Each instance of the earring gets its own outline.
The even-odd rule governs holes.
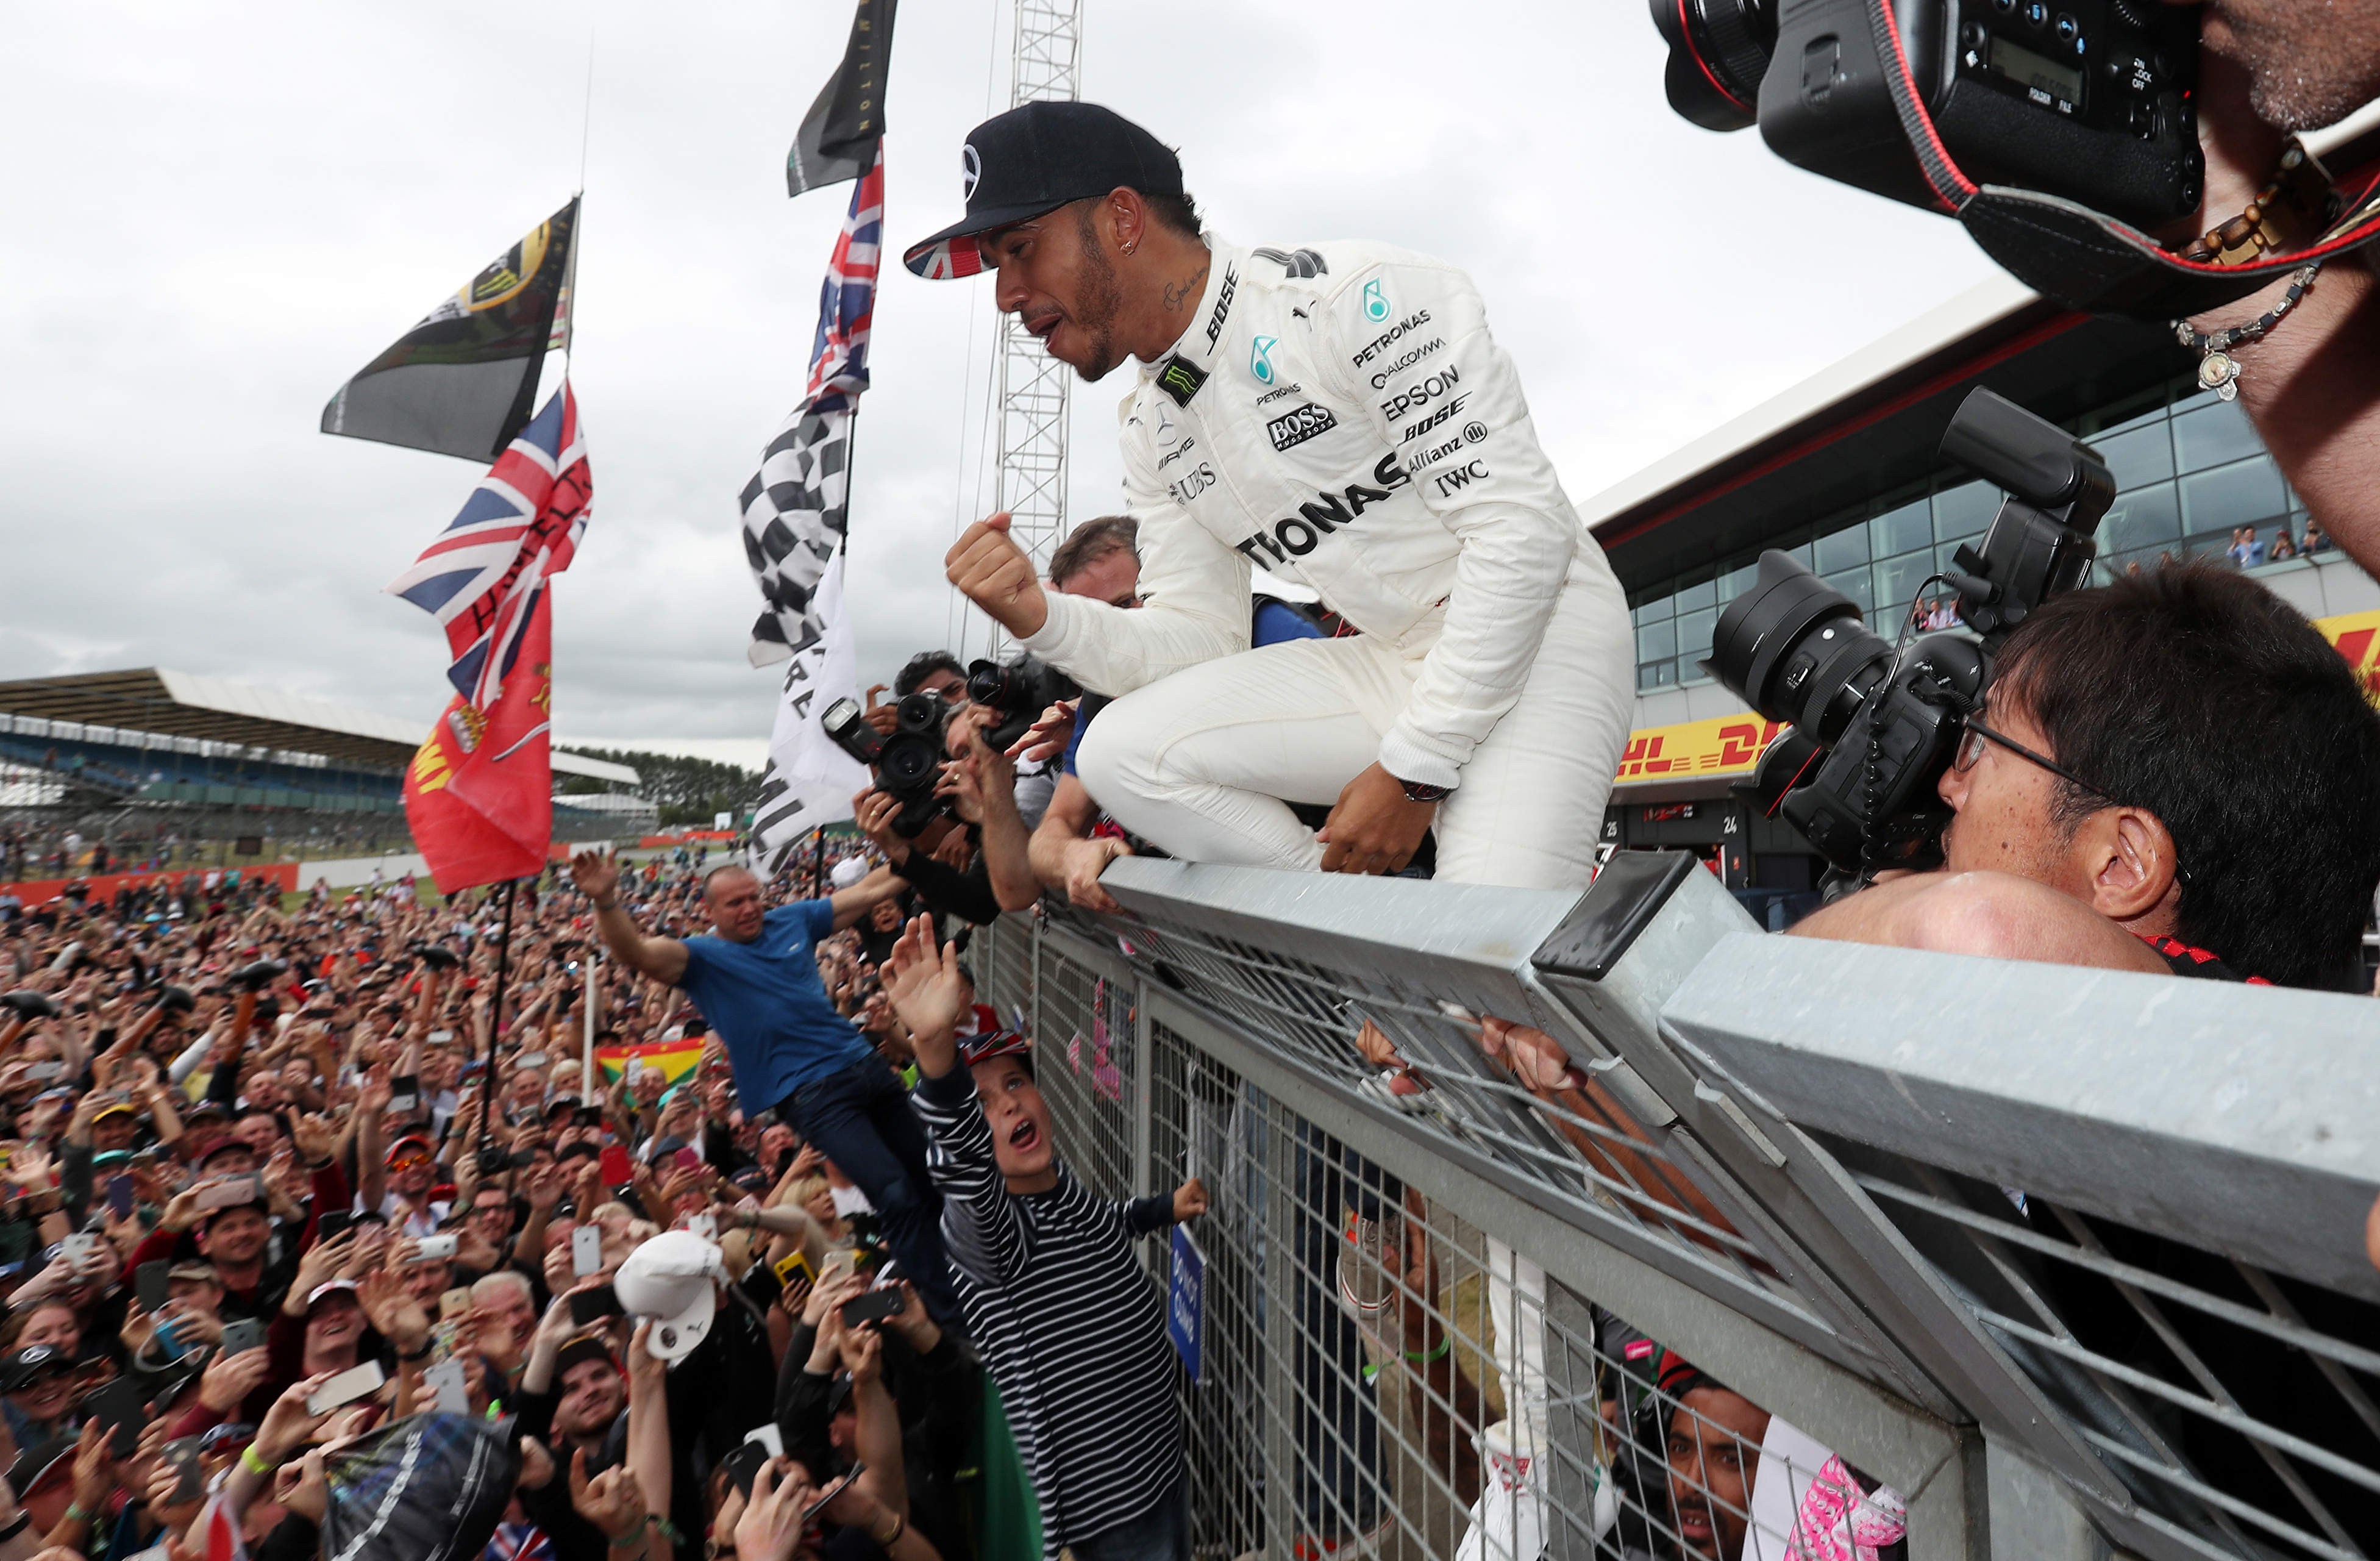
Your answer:
[[[1121,247],[1123,252],[1128,255],[1132,254],[1136,247],[1137,239],[1123,242]]]

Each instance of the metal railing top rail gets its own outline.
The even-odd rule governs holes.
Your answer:
[[[1609,1006],[1587,1027],[1541,982],[1531,960],[1592,909],[1580,895],[1122,859],[1102,880],[1135,920],[1096,920],[1062,909],[1050,920],[1109,949],[1123,945],[1141,970],[1309,1073],[1398,1107],[1408,1128],[1435,1135],[1449,1153],[1469,1153],[1563,1207],[1563,1217],[1937,1416],[1956,1408],[1768,1213],[1697,1145],[1670,1134],[1678,1112],[1637,1079],[1598,1030],[1652,1044],[1658,997],[1693,965],[1689,948],[1751,923],[1716,883],[1670,896],[1663,933],[1609,983]],[[1478,1015],[1524,1021],[1563,1037],[1592,1079],[1580,1089],[1532,1089],[1482,1050]],[[1358,1048],[1368,1028],[1427,1089],[1399,1094],[1399,1076]]]
[[[1745,935],[1717,949],[1664,1009],[1673,1030],[1793,1122],[2042,1197],[2364,1299],[2380,1300],[2380,1280],[2363,1249],[2363,1222],[2380,1188],[2380,1008],[2368,998],[2124,972],[2017,964],[1904,950]]]

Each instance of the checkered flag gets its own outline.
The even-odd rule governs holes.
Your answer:
[[[792,413],[769,444],[760,467],[741,494],[744,547],[767,606],[754,623],[747,654],[754,666],[767,665],[814,644],[824,629],[817,605],[817,587],[845,530],[848,493],[847,455],[853,412],[848,398],[838,394],[832,410],[820,411],[808,402]]]
[[[877,162],[857,183],[822,285],[820,314],[806,398],[787,418],[768,445],[760,468],[741,494],[745,546],[767,606],[755,624],[747,654],[755,667],[775,663],[816,642],[824,628],[817,605],[819,581],[844,538],[848,497],[848,457],[856,400],[869,384],[866,363],[879,262],[884,182],[880,146]]]

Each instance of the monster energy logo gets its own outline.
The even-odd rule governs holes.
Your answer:
[[[1157,377],[1157,384],[1180,405],[1185,407],[1200,389],[1208,376],[1206,372],[1185,360],[1176,357],[1169,360]]]

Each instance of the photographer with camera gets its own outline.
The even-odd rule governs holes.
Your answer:
[[[2085,590],[2114,482],[2103,459],[2062,431],[1978,388],[1951,421],[1942,453],[2011,492],[1979,544],[1961,546],[1944,577],[1958,591],[1966,633],[1933,633],[1900,648],[1865,630],[1852,604],[1779,551],[1764,554],[1755,583],[1724,608],[1714,634],[1711,666],[1724,684],[1771,720],[1793,724],[1763,755],[1749,789],[1831,862],[1830,886],[1863,889],[1804,920],[1795,933],[1981,955],[2338,988],[2360,983],[2361,933],[2380,873],[2380,720],[2347,664],[2300,615],[2252,581],[2206,564],[2168,566]],[[2280,833],[2268,828],[2266,805],[2321,775],[2330,801]]]
[[[968,529],[945,558],[952,581],[1038,656],[1115,701],[1078,756],[1089,789],[1124,827],[1191,860],[1372,873],[1400,871],[1434,827],[1439,875],[1457,882],[1584,887],[1633,706],[1633,634],[1618,581],[1571,507],[1536,439],[1512,363],[1494,340],[1470,279],[1445,262],[1373,244],[1245,250],[1201,232],[1174,153],[1143,128],[1096,104],[1040,102],[1010,111],[970,133],[967,216],[906,253],[912,270],[942,278],[998,270],[998,301],[1087,381],[1102,379],[1129,353],[1145,365],[1122,429],[1129,510],[1140,524],[1142,609],[1045,590],[999,514]],[[1250,566],[1313,586],[1361,634],[1249,649]],[[1291,802],[1332,807],[1320,836],[1297,818]]]
[[[1806,917],[1794,933],[1994,957],[2251,980],[2337,990],[2360,989],[2362,932],[2380,874],[2380,722],[2342,658],[2300,615],[2253,582],[2202,563],[2164,567],[2046,601],[2009,636],[1981,708],[1970,716],[1937,790],[1951,813],[1939,870],[1894,877]],[[2265,799],[2301,787],[2320,775],[2327,797],[2280,832],[2271,829]]]

